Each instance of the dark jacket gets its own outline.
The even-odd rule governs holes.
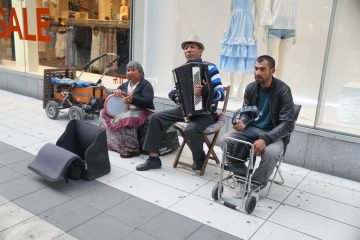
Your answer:
[[[136,106],[141,108],[145,108],[154,109],[154,105],[153,101],[154,97],[154,91],[152,86],[150,82],[145,79],[141,79],[140,81],[134,90],[132,94],[133,95],[133,99],[132,104]],[[130,81],[127,81],[119,86],[118,89],[122,90],[122,91],[127,93],[128,83],[129,85]]]
[[[286,140],[288,136],[293,130],[295,125],[294,106],[292,95],[289,86],[277,78],[273,77],[271,85],[269,88],[269,106],[271,113],[272,119],[272,123],[274,128],[266,133],[260,135],[259,138],[264,139],[268,145],[280,139]],[[243,106],[258,106],[258,101],[259,90],[260,84],[259,86],[255,81],[247,85],[245,92]],[[243,114],[240,118],[245,124],[252,118],[249,114]]]

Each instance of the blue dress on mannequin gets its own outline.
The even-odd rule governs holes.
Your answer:
[[[225,71],[232,72],[249,73],[253,71],[254,66],[257,55],[256,46],[256,41],[253,35],[254,26],[251,10],[255,0],[232,0],[233,8],[227,30],[221,42],[221,52],[219,69]]]

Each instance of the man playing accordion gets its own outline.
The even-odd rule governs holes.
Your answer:
[[[200,84],[194,86],[194,94],[197,96],[202,96],[203,98],[212,97],[211,108],[209,112],[188,117],[188,123],[184,132],[188,139],[189,146],[192,152],[194,162],[193,166],[193,170],[200,170],[203,162],[205,158],[205,154],[203,150],[203,145],[204,141],[202,135],[204,130],[211,124],[217,121],[218,116],[216,115],[217,101],[223,101],[225,97],[223,88],[217,67],[211,63],[207,63],[208,71],[213,91],[210,95],[207,85]],[[185,121],[182,107],[180,106],[178,89],[175,87],[169,92],[169,98],[175,102],[179,106],[173,109],[157,112],[152,114],[144,144],[143,149],[150,152],[149,157],[144,163],[137,166],[136,170],[140,171],[161,168],[161,162],[159,155],[160,142],[163,134],[173,123]],[[187,63],[194,62],[203,63],[201,57],[204,50],[204,46],[200,41],[198,35],[193,35],[181,44]]]

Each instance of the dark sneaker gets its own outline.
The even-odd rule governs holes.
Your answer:
[[[157,169],[161,168],[162,164],[160,158],[158,157],[151,157],[151,156],[144,162],[146,163],[141,164],[137,166],[136,165],[136,170],[139,171],[146,171],[152,169]]]

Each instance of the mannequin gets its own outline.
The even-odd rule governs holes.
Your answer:
[[[282,70],[281,63],[284,54],[287,50],[292,45],[296,43],[296,12],[297,4],[296,0],[266,0],[265,5],[263,17],[259,23],[267,29],[267,35],[265,38],[267,41],[267,45],[268,55],[272,56],[276,62],[278,67],[277,66],[276,76],[280,78]]]
[[[232,97],[237,98],[241,98],[243,94],[242,91],[242,86],[247,74],[252,73],[257,55],[256,48],[256,41],[254,35],[255,31],[253,18],[251,10],[254,6],[255,0],[232,0],[231,9],[231,14],[227,28],[221,42],[221,51],[219,69],[225,71],[230,72],[229,76],[232,89]]]
[[[121,22],[123,20],[128,20],[129,18],[128,14],[129,10],[128,11],[128,6],[126,6],[126,2],[125,0],[121,0],[121,4],[119,12],[120,12],[120,18]]]

